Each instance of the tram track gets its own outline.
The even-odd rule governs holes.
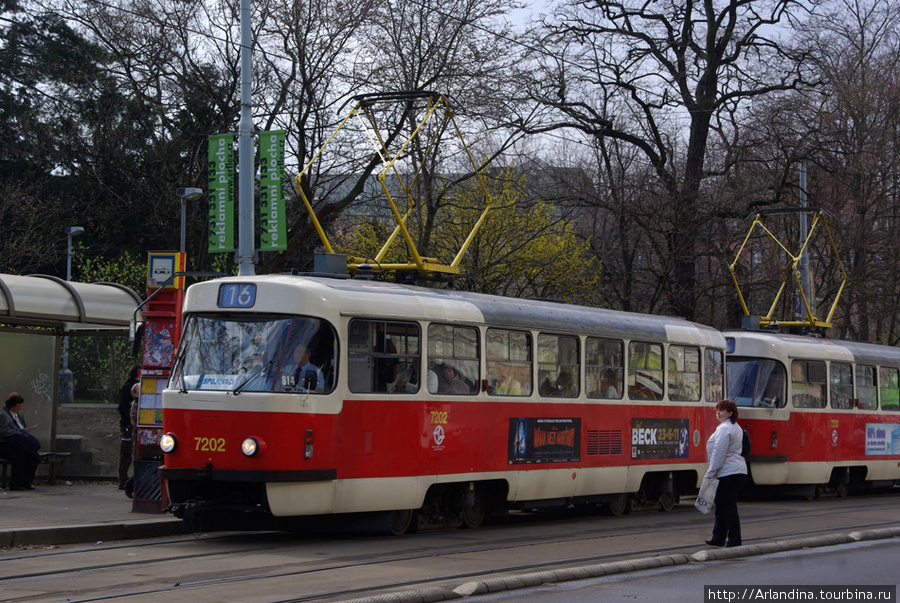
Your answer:
[[[694,534],[711,526],[711,518],[694,513],[683,505],[672,513],[639,515],[607,521],[555,514],[542,522],[531,517],[513,517],[476,531],[447,532],[392,539],[305,539],[299,542],[288,534],[233,534],[186,540],[117,545],[96,549],[52,550],[1,556],[5,566],[14,561],[44,568],[0,580],[0,588],[27,588],[34,583],[112,574],[139,576],[116,586],[67,588],[65,601],[84,602],[149,597],[165,602],[167,593],[206,599],[204,593],[226,589],[258,593],[262,584],[302,584],[305,590],[314,581],[322,586],[301,594],[292,586],[289,594],[263,600],[277,602],[330,601],[367,594],[465,582],[499,574],[524,573],[690,551],[703,546]],[[828,521],[830,517],[841,517],[847,531],[893,526],[897,505],[895,496],[853,505],[835,504],[823,509],[800,509],[795,505],[769,501],[744,505],[755,510],[744,519],[745,533],[771,533],[768,539],[799,538],[835,532],[835,521]],[[237,558],[251,559],[275,552],[284,563],[253,570],[250,563],[215,577],[203,568],[148,585],[143,577],[156,573],[167,575],[171,566],[188,567],[199,563],[226,568]],[[346,576],[376,575],[393,576],[399,568],[412,565],[442,568],[433,574],[402,580],[371,580],[363,584]],[[488,567],[453,571],[460,559],[497,559]],[[309,556],[309,550],[323,547],[334,551],[329,559],[289,561],[294,557]],[[3,599],[7,601],[44,600],[30,595]],[[647,536],[664,533],[669,545]],[[571,556],[548,552],[571,549]],[[200,550],[184,553],[184,546],[195,546]],[[64,567],[48,567],[49,560]],[[624,550],[624,543],[638,541]],[[137,558],[122,559],[133,553]],[[245,546],[249,538],[254,546]]]

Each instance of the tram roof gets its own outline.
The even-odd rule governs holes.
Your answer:
[[[724,333],[726,337],[741,336],[761,340],[776,341],[789,357],[824,358],[829,358],[833,360],[841,360],[836,356],[835,349],[852,355],[853,361],[876,364],[889,364],[896,365],[900,360],[900,348],[867,342],[849,341],[775,332],[761,331],[731,330]]]
[[[499,327],[544,329],[564,333],[585,333],[633,339],[644,338],[724,347],[724,338],[719,330],[679,318],[627,312],[547,301],[505,297],[445,289],[430,288],[371,280],[304,276],[273,275],[250,278],[261,286],[271,282],[288,286],[317,288],[324,287],[338,293],[326,302],[344,315],[375,316],[400,319],[450,320],[480,322]],[[360,304],[360,296],[383,296],[384,304],[377,309]],[[213,285],[216,281],[194,284],[188,291],[187,307],[192,307],[191,291],[199,287]],[[241,277],[230,277],[222,281],[249,282]]]
[[[0,274],[0,323],[25,326],[65,328],[72,331],[128,328],[133,319],[140,320],[140,314],[135,315],[135,311],[142,299],[128,287],[113,283],[83,283],[67,281],[49,275],[34,275],[24,276]]]

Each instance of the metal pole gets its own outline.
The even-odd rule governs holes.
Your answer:
[[[180,252],[183,254],[186,250],[186,200],[184,196],[180,197],[181,205],[181,209],[180,240]]]
[[[71,281],[71,262],[72,248],[72,244],[73,234],[67,234],[67,264],[66,281]]]
[[[815,307],[810,278],[809,265],[808,247],[804,247],[801,257],[800,264],[800,273],[803,290],[809,301],[810,307],[815,313]],[[801,208],[807,208],[807,175],[805,163],[801,163],[799,167],[800,171],[800,204]],[[808,230],[807,215],[805,212],[800,214],[801,241],[805,242],[808,235]]]
[[[239,209],[238,276],[251,276],[255,274],[254,235],[254,180],[253,133],[251,95],[252,55],[251,9],[250,0],[241,0],[241,114],[239,130]]]

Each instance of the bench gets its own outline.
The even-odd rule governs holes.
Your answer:
[[[63,463],[70,453],[68,452],[39,452],[40,458],[40,464],[48,465],[47,485],[55,485],[55,475],[57,466]],[[0,488],[7,489],[8,473],[11,463],[6,459],[0,457]]]

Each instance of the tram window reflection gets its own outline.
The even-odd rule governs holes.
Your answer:
[[[837,409],[849,409],[853,408],[853,392],[852,365],[845,363],[832,362],[830,367],[831,373],[830,381],[831,383],[831,407]]]
[[[633,400],[661,400],[663,396],[663,348],[661,344],[638,342],[629,342],[628,377],[628,390],[629,398]]]
[[[288,367],[293,363],[295,350],[301,346],[309,353],[305,363],[314,364],[315,381],[306,393],[324,393],[333,390],[336,365],[336,341],[334,329],[324,320],[308,317],[261,316],[252,317],[219,315],[215,316],[189,315],[186,319],[180,354],[172,375],[172,386],[185,389],[222,390],[241,392],[299,391],[303,388],[296,371],[290,372]]]
[[[900,369],[893,367],[881,367],[879,372],[880,380],[879,384],[882,410],[896,411],[900,410]]]
[[[609,399],[620,399],[623,391],[624,379],[624,345],[622,341],[602,339],[590,337],[586,339],[585,350],[585,370],[586,390],[588,398]]]
[[[820,409],[826,406],[826,374],[825,362],[821,361],[793,360],[791,367],[791,378],[792,392],[791,397],[793,406],[797,408],[811,408]]]
[[[380,392],[402,394],[418,393],[421,382],[420,329],[417,322],[354,319],[349,323],[348,354],[348,386],[353,393],[369,393]]]
[[[487,360],[486,364],[489,387],[488,394],[493,395],[527,396],[532,394],[532,341],[530,333],[500,329],[488,329],[486,335]]]
[[[700,352],[699,348],[671,345],[669,349],[669,364],[668,377],[669,399],[675,401],[700,401],[701,377]]]
[[[477,393],[480,389],[479,360],[479,334],[476,328],[432,323],[428,328],[428,358],[427,388],[429,393],[438,394],[465,395]]]
[[[579,341],[577,337],[546,334],[538,334],[538,378],[539,395],[547,397],[577,397],[580,391],[579,384]]]
[[[721,350],[706,348],[705,355],[706,360],[704,368],[705,380],[706,387],[705,392],[705,399],[709,402],[716,402],[724,398],[724,381],[723,377],[724,357],[724,352]]]
[[[856,393],[858,402],[857,407],[862,410],[873,410],[877,409],[876,366],[857,364],[856,369],[857,389]]]

